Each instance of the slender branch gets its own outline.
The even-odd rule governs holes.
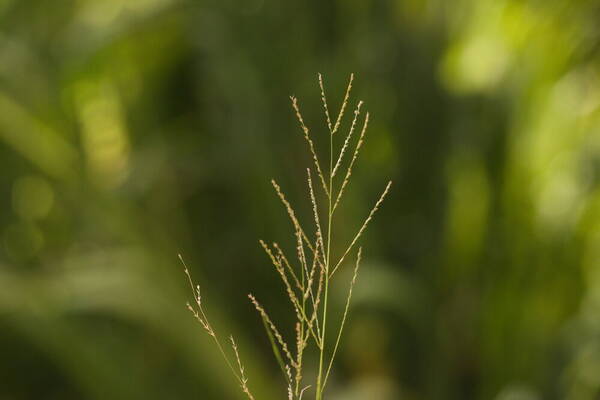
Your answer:
[[[359,152],[364,140],[364,135],[365,135],[369,120],[369,114],[367,111],[359,139],[356,146],[350,163],[348,167],[342,184],[337,196],[333,209],[336,209],[342,197],[345,188],[349,182],[350,177],[352,173],[352,169],[355,162],[358,156]]]
[[[349,308],[351,300],[353,289],[355,285],[361,260],[362,248],[359,248],[355,267],[353,276],[351,281],[344,311],[342,319],[334,348],[325,377],[323,381],[323,388],[325,388],[337,351],[343,331],[348,313]]]
[[[290,97],[290,98],[297,117],[299,121],[304,134],[304,137],[308,144],[315,165],[322,184],[322,186],[327,196],[330,197],[332,192],[326,187],[325,178],[321,169],[317,154],[314,148],[314,144],[309,134],[309,130],[306,126],[303,119],[298,106],[296,97]]]
[[[258,302],[252,294],[249,294],[248,297],[251,301],[258,312],[268,325],[284,353],[292,365],[295,365],[295,362],[291,354],[287,345],[279,331],[274,324],[262,306]]]
[[[273,243],[273,245],[278,252],[278,255],[284,262],[297,287],[303,292],[304,290],[295,273],[286,258],[282,251],[277,244],[278,243]],[[281,264],[278,260],[274,255],[269,247],[263,240],[259,240],[259,242],[269,257],[273,265],[278,270]]]
[[[232,335],[231,334],[230,340],[233,350],[235,354],[239,369],[241,378],[241,387],[243,392],[248,396],[250,400],[254,400],[254,398],[247,386],[247,382],[248,380],[245,375],[245,369],[241,361],[238,350],[237,346]]]
[[[301,235],[304,242],[313,254],[315,253],[315,249],[312,245],[296,216],[293,208],[290,203],[286,198],[280,187],[274,179],[272,179],[271,182],[275,190],[277,195],[284,206],[293,225],[296,233],[296,230]]]
[[[336,133],[340,125],[341,120],[343,116],[349,97],[352,88],[353,78],[354,80],[354,75],[355,74],[351,73],[346,91],[337,120],[333,129],[331,132],[332,135]]]
[[[319,72],[318,77],[318,79],[321,92],[321,97],[323,105],[330,134],[331,134],[333,130],[329,112],[325,93],[324,88],[322,77],[322,76]]]
[[[329,277],[330,278],[332,277],[343,261],[346,256],[350,251],[361,236],[375,213],[379,208],[379,207],[385,198],[391,186],[392,182],[393,181],[389,181],[384,191],[369,214],[369,215],[354,238],[333,269]]]
[[[321,250],[324,255],[325,251],[322,238],[323,238],[319,215],[316,198],[315,197],[312,182],[310,169],[307,167],[307,179],[309,188],[309,192],[312,205],[316,229],[317,240],[321,243]]]
[[[346,137],[335,165],[333,169],[332,175],[335,176],[337,171],[341,164],[344,155],[355,128],[356,122],[360,113],[360,110],[363,103],[364,102],[360,101],[359,102],[356,109],[354,112],[354,117],[351,124],[348,135]]]
[[[241,386],[243,391],[250,400],[254,400],[254,398],[247,386],[247,379],[244,374],[244,370],[241,363],[237,349],[234,343],[234,351],[240,367],[240,375],[236,370],[226,354],[214,330],[207,317],[202,305],[199,285],[194,286],[191,274],[181,254],[179,254],[178,257],[184,267],[184,271],[187,277],[192,290],[196,306],[195,309],[188,301],[187,308],[213,339],[220,353],[233,375]],[[231,338],[232,342],[233,344],[233,338]]]
[[[317,267],[318,248],[318,244],[315,244],[315,248],[317,248],[317,252],[315,254],[310,271],[304,271],[307,277],[306,290],[303,296],[305,301],[309,296],[312,303],[313,309],[313,313],[310,319],[309,324],[310,324],[309,328],[312,328],[313,321],[317,321],[315,325],[317,332],[317,334],[320,338],[320,331],[318,317],[317,313],[318,309],[319,300],[318,296],[320,296],[320,288],[321,286],[323,273],[320,274],[319,283],[319,289],[316,295],[317,297],[313,294],[313,287],[314,274]]]

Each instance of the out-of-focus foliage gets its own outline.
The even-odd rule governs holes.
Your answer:
[[[255,240],[288,237],[291,229],[268,184],[270,176],[279,179],[303,216],[311,216],[302,176],[308,159],[287,101],[290,94],[299,96],[310,124],[323,126],[315,72],[323,72],[332,101],[338,102],[349,72],[357,73],[355,89],[373,115],[363,157],[340,217],[346,227],[337,235],[346,239],[358,225],[387,177],[397,182],[382,210],[365,235],[365,260],[337,370],[330,389],[330,399],[496,399],[500,400],[597,399],[600,393],[600,8],[598,1],[476,0],[333,1],[215,0],[1,0],[0,15],[0,399],[207,399],[242,398],[214,349],[184,308],[187,292],[177,252],[185,255],[202,286],[207,309],[222,335],[236,334],[252,387],[258,399],[284,398],[260,323],[244,296],[251,291],[260,296],[278,322],[291,320],[278,282]],[[345,294],[340,286],[338,308]]]

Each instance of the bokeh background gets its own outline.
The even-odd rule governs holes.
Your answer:
[[[329,399],[496,399],[500,400],[599,399],[600,391],[600,4],[593,0],[367,0],[363,1],[189,0],[1,0],[0,11],[0,399],[243,399],[210,341],[184,307],[189,295],[177,253],[182,253],[203,289],[203,300],[218,332],[237,336],[253,389],[260,400],[286,398],[263,328],[245,295],[253,291],[283,327],[292,319],[278,279],[256,241],[262,238],[293,246],[289,222],[268,181],[276,177],[303,217],[310,217],[303,171],[309,160],[287,96],[297,95],[315,135],[326,134],[315,73],[323,73],[333,109],[338,108],[349,73],[356,73],[352,104],[363,98],[372,117],[366,143],[339,222],[340,239],[357,228],[389,178],[396,184],[365,236],[364,263],[339,361],[329,388]],[[334,308],[343,304],[344,286],[333,290]]]

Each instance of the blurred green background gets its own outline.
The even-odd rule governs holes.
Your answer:
[[[357,75],[351,104],[362,98],[372,116],[367,140],[339,222],[340,236],[347,238],[359,224],[389,178],[396,184],[364,238],[364,263],[339,361],[329,388],[329,399],[516,399],[600,399],[600,3],[592,0],[376,0],[298,1],[256,0],[0,0],[0,399],[243,399],[209,339],[184,308],[189,295],[177,253],[182,253],[202,286],[205,305],[219,333],[236,335],[257,399],[282,399],[285,393],[260,322],[245,296],[254,292],[283,327],[292,319],[277,277],[257,243],[259,237],[292,246],[291,227],[268,181],[276,177],[303,217],[310,217],[303,172],[309,160],[287,96],[297,95],[313,131],[326,134],[315,73],[323,72],[333,109],[338,107],[350,71]],[[343,304],[344,286],[334,287],[334,308]]]

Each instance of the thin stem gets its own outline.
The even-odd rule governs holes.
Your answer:
[[[323,390],[325,387],[336,355],[344,328],[348,313],[353,291],[356,281],[361,260],[362,248],[359,248],[355,267],[353,276],[351,281],[344,311],[341,323],[339,329],[337,337],[331,357],[323,383]]]
[[[240,385],[247,390],[245,377],[240,376],[236,371],[236,370],[226,354],[220,342],[203,309],[201,300],[199,284],[195,288],[189,269],[180,253],[178,257],[184,267],[184,271],[188,279],[188,281],[191,287],[197,309],[195,308],[188,302],[187,307],[188,309],[200,323],[207,332],[213,339],[220,353],[234,376]],[[248,390],[246,393],[251,399],[253,397]]]
[[[322,400],[323,392],[322,379],[323,381],[323,371],[325,350],[326,326],[327,320],[328,298],[329,276],[329,271],[331,255],[332,227],[333,205],[332,196],[328,196],[328,221],[326,254],[325,271],[324,293],[323,302],[323,317],[321,335],[321,345],[319,359],[319,371],[317,379],[316,400]],[[333,132],[330,136],[329,181],[329,193],[332,193],[333,187]]]
[[[378,200],[361,227],[344,253],[336,264],[329,276],[330,279],[342,263],[347,255],[351,250],[361,236],[376,212],[379,208],[386,196],[391,186],[392,182],[393,181],[389,181],[384,191]]]

